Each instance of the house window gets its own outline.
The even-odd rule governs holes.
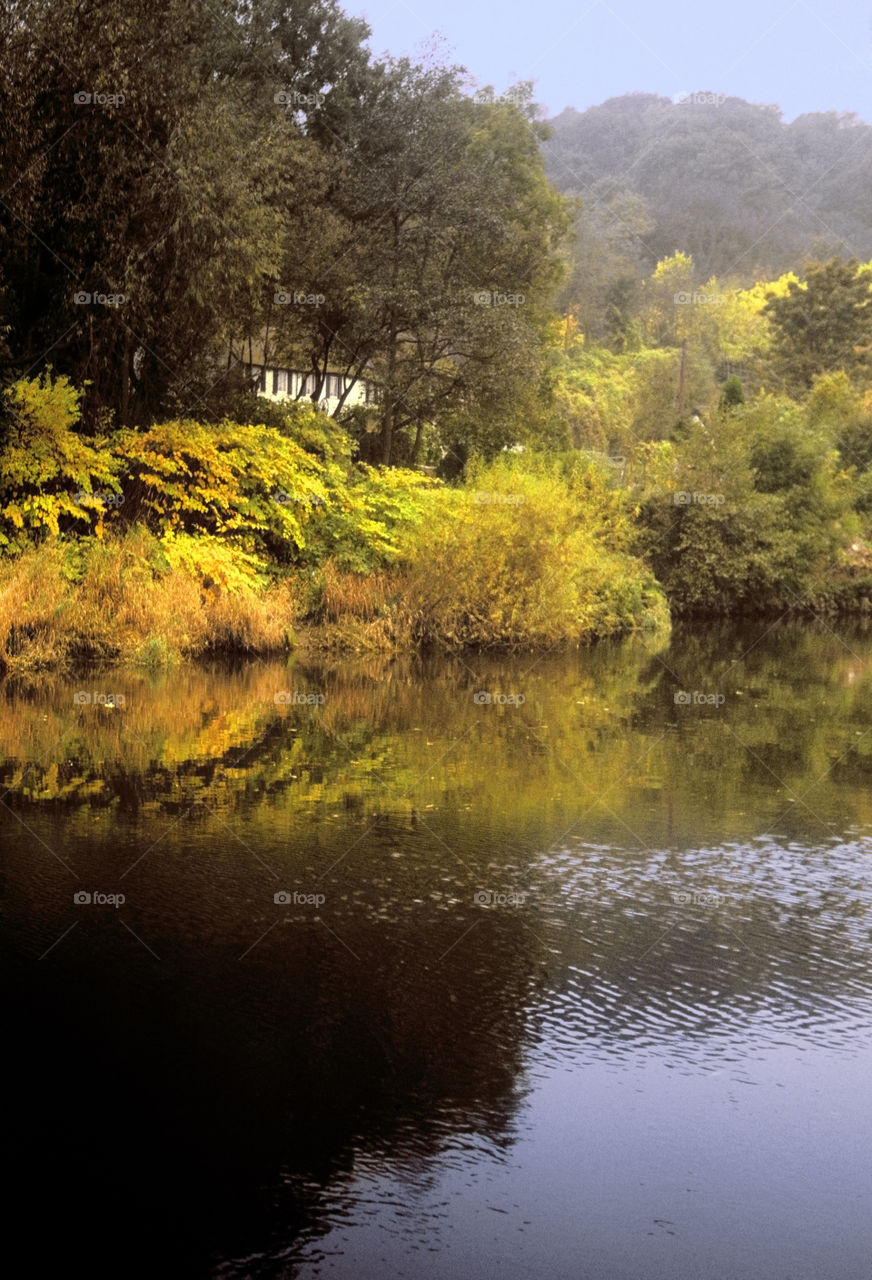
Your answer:
[[[327,395],[331,397],[338,398],[341,394],[341,379],[340,375],[332,374],[327,376]]]
[[[274,396],[278,394],[279,386],[279,371],[275,368],[272,372],[272,393]]]
[[[282,370],[277,371],[278,377],[278,382],[277,386],[279,394],[286,395],[288,392],[288,379],[289,375],[287,370],[282,369]]]

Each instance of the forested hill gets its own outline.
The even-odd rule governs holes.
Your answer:
[[[701,280],[711,277],[771,278],[809,258],[823,260],[835,255],[867,261],[872,255],[872,128],[852,113],[832,112],[802,115],[787,125],[777,107],[754,105],[740,99],[702,92],[686,94],[680,102],[642,92],[615,98],[581,113],[569,107],[550,121],[554,136],[543,144],[549,177],[561,191],[580,195],[586,200],[581,229],[588,261],[593,247],[647,272],[658,260],[679,250],[692,255]]]

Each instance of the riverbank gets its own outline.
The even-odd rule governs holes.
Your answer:
[[[668,636],[672,615],[689,616],[670,602],[644,562],[627,554],[575,543],[571,559],[557,536],[552,540],[550,564],[539,539],[510,546],[498,519],[476,516],[471,523],[433,527],[413,559],[365,574],[341,567],[333,557],[319,566],[274,568],[274,573],[233,578],[231,553],[223,564],[209,540],[179,549],[140,526],[97,540],[50,539],[2,562],[0,582],[0,675],[70,672],[91,664],[160,668],[217,657],[267,658],[284,655],[414,654],[423,650],[519,652],[578,646],[635,633]],[[725,596],[719,609],[706,611],[703,617],[865,617],[872,613],[872,574],[865,555],[849,552],[803,596],[731,600]]]
[[[379,470],[351,462],[349,439],[319,413],[299,412],[280,429],[262,424],[173,422],[84,443],[76,434],[77,394],[60,382],[49,386],[22,384],[20,428],[0,456],[10,498],[0,506],[0,672],[67,669],[83,662],[126,662],[154,667],[219,654],[266,656],[306,646],[337,651],[414,651],[422,646],[532,650],[669,627],[669,612],[663,592],[638,550],[629,493],[616,490],[609,468],[589,455],[502,454],[489,463],[470,463],[464,481],[450,485],[401,467]]]
[[[404,467],[375,468],[354,461],[352,440],[340,425],[311,408],[291,407],[267,414],[271,421],[164,422],[142,432],[118,430],[101,437],[80,434],[79,393],[62,379],[18,383],[7,395],[10,423],[0,447],[0,674],[62,670],[97,662],[159,667],[221,655],[263,657],[295,651],[415,653],[421,649],[539,651],[636,633],[668,633],[672,618],[864,615],[872,610],[872,501],[861,477],[814,426],[814,394],[806,411],[770,396],[719,411],[709,424],[688,422],[669,440],[639,441],[617,467],[606,454],[578,449],[501,451],[489,461],[473,458],[451,483]]]
[[[669,632],[669,614],[664,598],[644,566],[628,557],[611,557],[625,578],[608,578],[608,562],[596,573],[581,561],[572,575],[541,577],[532,559],[525,574],[505,556],[499,567],[506,579],[501,599],[479,561],[479,573],[458,578],[421,563],[365,574],[339,569],[333,559],[313,570],[289,570],[270,579],[231,583],[203,571],[203,566],[184,558],[167,559],[165,545],[141,527],[120,536],[80,543],[50,540],[5,562],[0,591],[0,674],[74,670],[88,663],[117,663],[156,668],[214,656],[267,657],[295,651],[347,653],[375,652],[410,653],[429,646],[456,650],[468,647],[513,651],[569,646],[636,631]]]

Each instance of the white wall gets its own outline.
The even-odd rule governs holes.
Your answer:
[[[279,402],[288,399],[297,400],[306,375],[299,372],[277,369],[267,366],[265,380],[265,389],[259,389],[258,394],[275,402]],[[339,404],[339,397],[335,394],[327,394],[328,387],[332,391],[337,381],[348,382],[339,375],[327,375],[318,402],[319,406],[331,413],[335,411]],[[368,384],[364,380],[358,379],[345,398],[344,407],[367,403],[366,394]],[[260,371],[259,366],[252,366],[252,377],[256,377]],[[276,382],[277,388],[273,389]]]

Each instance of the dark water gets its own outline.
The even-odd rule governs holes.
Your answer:
[[[149,676],[120,671],[3,690],[1,747],[5,1030],[4,1146],[11,1157],[3,1256],[24,1259],[15,1273],[259,1277],[688,1280],[869,1280],[872,1267],[872,637],[851,629],[760,627],[679,635],[662,651],[633,644],[536,658],[252,665]]]

